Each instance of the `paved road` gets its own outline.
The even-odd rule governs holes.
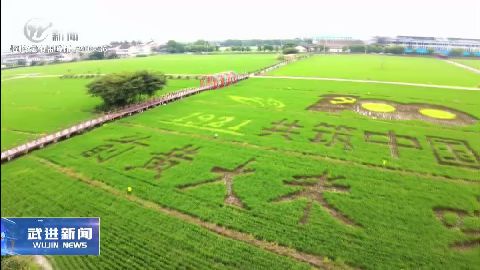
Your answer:
[[[336,78],[314,77],[287,76],[251,76],[252,78],[273,79],[285,79],[308,80],[332,81],[350,82],[363,83],[388,84],[394,85],[415,86],[422,87],[437,88],[452,89],[457,90],[461,90],[480,91],[480,88],[473,87],[455,86],[445,85],[423,84],[418,83],[398,82],[386,81],[366,80],[350,79]]]

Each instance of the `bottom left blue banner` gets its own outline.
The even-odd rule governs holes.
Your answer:
[[[44,217],[30,218],[17,218],[1,217],[1,255],[100,255],[100,218],[68,218],[64,217],[58,218]]]

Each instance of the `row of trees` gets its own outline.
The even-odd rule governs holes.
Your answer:
[[[259,45],[256,47],[256,51],[261,52],[273,52],[273,51],[277,52],[280,50],[280,46],[266,45]],[[255,47],[253,46],[232,46],[226,50],[235,51],[252,51],[252,47]]]
[[[297,38],[295,39],[275,39],[267,40],[253,39],[243,40],[229,39],[224,41],[219,44],[222,46],[229,47],[238,46],[245,46],[249,47],[258,46],[272,46],[281,47],[285,44],[294,44],[295,46],[308,44],[312,44],[314,40],[308,38],[304,39]]]
[[[402,54],[405,52],[405,48],[401,46],[389,46],[369,45],[354,45],[347,47],[343,48],[344,51],[349,50],[353,53],[387,53],[398,54]]]
[[[167,52],[172,53],[196,52],[209,52],[218,51],[219,47],[211,44],[207,41],[203,40],[199,40],[193,43],[190,43],[186,44],[178,42],[174,40],[169,40],[166,44],[165,48]]]
[[[244,42],[240,40],[228,40],[220,44],[223,46],[231,47],[226,50],[237,52],[247,52],[252,51],[252,47],[257,47],[256,51],[271,52],[277,52],[287,49],[287,52],[291,53],[294,51],[294,47],[298,45],[305,40],[298,40],[289,40],[289,42],[283,42],[283,40],[278,40],[278,45],[265,44],[257,45],[247,45],[244,43],[251,43],[249,42]],[[178,42],[174,40],[169,40],[166,44],[165,48],[166,52],[171,53],[198,52],[206,52],[219,51],[219,46],[215,46],[204,40],[199,40],[193,43],[187,44]],[[252,41],[267,42],[269,41],[254,40],[250,40]],[[272,44],[277,42],[271,41]]]
[[[91,96],[100,97],[104,102],[104,106],[108,109],[114,107],[127,105],[140,100],[145,97],[151,97],[159,90],[163,88],[166,84],[166,77],[160,73],[151,73],[147,71],[137,71],[139,72],[115,74],[109,74],[99,78],[89,84],[88,85],[88,92]]]

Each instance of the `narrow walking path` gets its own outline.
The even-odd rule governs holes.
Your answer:
[[[39,269],[46,270],[53,270],[53,268],[51,264],[45,256],[39,255],[34,255],[33,257],[32,255],[34,262],[41,268]]]
[[[475,73],[480,74],[480,70],[477,69],[460,63],[454,61],[448,60],[444,60],[448,63],[464,69],[471,71]]]
[[[387,81],[367,80],[351,79],[336,78],[314,77],[290,76],[266,76],[256,75],[251,77],[255,78],[268,79],[285,79],[306,80],[310,80],[331,81],[350,82],[363,83],[386,84],[394,85],[415,86],[419,87],[438,88],[458,90],[480,91],[480,88],[472,87],[457,86],[443,85],[425,84],[417,83],[397,82]]]

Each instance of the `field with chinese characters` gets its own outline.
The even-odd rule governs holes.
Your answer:
[[[101,216],[101,257],[49,257],[57,269],[143,269],[147,268],[256,269],[358,268],[363,269],[476,269],[480,261],[480,92],[400,85],[271,78],[252,78],[227,88],[207,92],[118,121],[2,165],[2,216]],[[453,66],[455,71],[449,79],[452,85],[471,85],[461,79],[472,75],[469,71]],[[305,65],[312,59],[305,59],[272,72],[276,74],[297,68],[317,72],[314,65]],[[417,63],[415,58],[401,58],[411,64]],[[410,81],[399,75],[394,81]],[[442,69],[445,63],[433,58],[437,62]],[[132,193],[127,193],[127,187],[132,187]]]

